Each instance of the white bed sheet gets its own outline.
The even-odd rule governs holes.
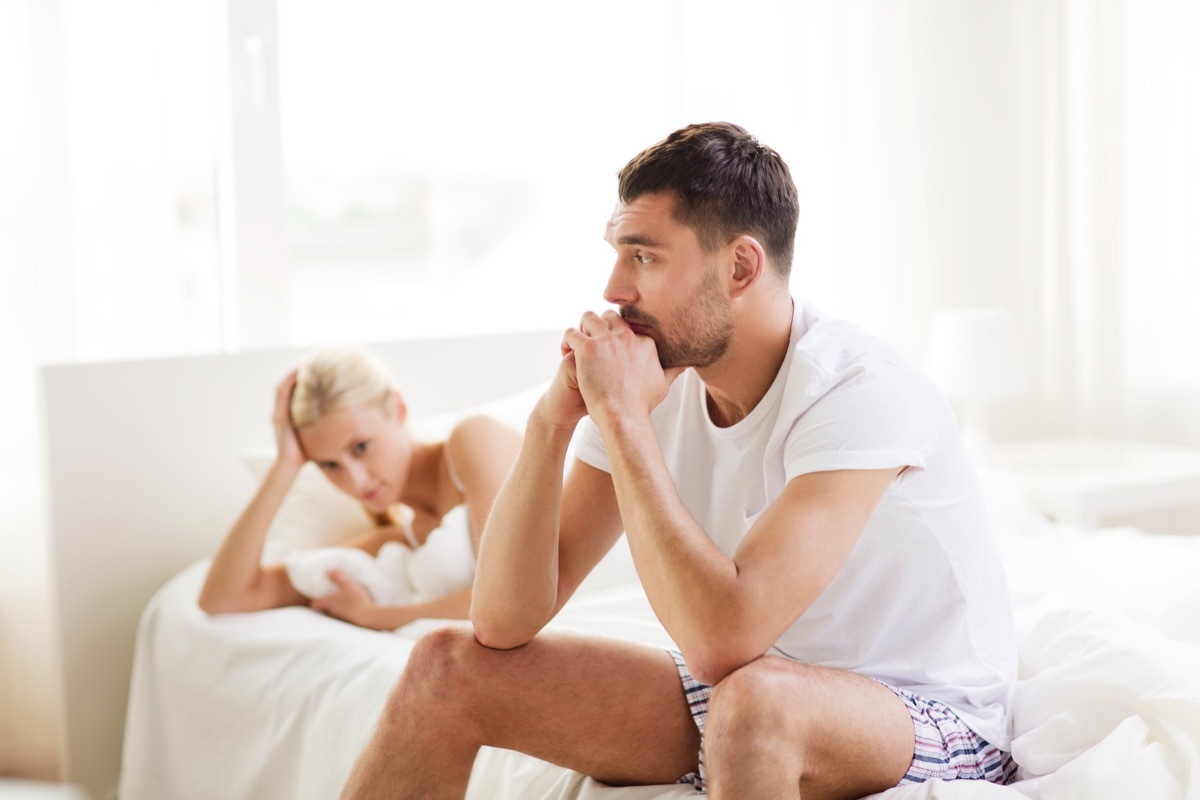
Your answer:
[[[336,797],[349,769],[371,733],[375,721],[417,638],[438,623],[420,620],[393,633],[363,630],[299,607],[211,618],[194,604],[208,565],[196,563],[171,580],[150,602],[139,626],[119,792],[121,800],[237,800],[328,800]],[[654,800],[692,796],[687,787],[673,786],[616,789],[513,752],[486,750],[477,761],[470,797],[521,800],[556,798]],[[654,618],[639,586],[627,584],[590,592],[573,599],[555,621],[553,627],[616,636],[667,648],[671,642]]]
[[[996,519],[1012,585],[1020,638],[1020,681],[1015,694],[1014,754],[1021,766],[1021,781],[1007,788],[962,781],[896,788],[875,797],[890,800],[997,798],[1052,800],[1200,800],[1200,590],[1194,577],[1200,561],[1200,538],[1157,537],[1128,529],[1086,532],[1050,525],[1008,505]],[[433,623],[415,623],[395,633],[368,632],[298,608],[211,619],[194,606],[205,566],[197,563],[166,584],[146,609],[139,632],[127,724],[120,792],[122,800],[202,799],[325,800],[336,797],[418,635]],[[663,800],[695,796],[688,788],[677,786],[614,788],[516,753],[485,749],[476,763],[469,798],[480,800]],[[637,585],[625,584],[574,598],[553,625],[664,646],[670,644]]]

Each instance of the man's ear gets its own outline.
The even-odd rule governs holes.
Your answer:
[[[390,401],[392,405],[392,410],[398,421],[402,424],[406,421],[407,415],[407,406],[402,396],[398,390],[394,389],[391,392]]]
[[[732,240],[729,245],[732,254],[733,264],[730,285],[730,297],[737,297],[743,294],[760,279],[767,268],[765,251],[757,239],[744,233]]]

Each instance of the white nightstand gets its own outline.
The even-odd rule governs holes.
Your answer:
[[[1024,442],[993,446],[986,459],[988,466],[1014,477],[1032,506],[1053,520],[1085,527],[1132,525],[1160,532],[1200,534],[1200,448],[1126,441],[1082,440]]]

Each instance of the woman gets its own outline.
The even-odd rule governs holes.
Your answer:
[[[488,511],[518,452],[521,434],[488,417],[476,416],[459,421],[444,441],[424,442],[414,439],[405,424],[407,410],[403,399],[378,361],[362,351],[325,350],[311,356],[277,386],[273,418],[277,447],[276,459],[255,496],[231,528],[214,557],[198,603],[209,614],[250,611],[305,604],[330,615],[367,628],[389,631],[418,618],[467,618],[474,560]],[[281,564],[260,564],[268,529],[305,461],[312,460],[338,489],[359,500],[373,524],[369,532],[338,547],[297,554]],[[447,595],[429,596],[439,587],[454,587]]]

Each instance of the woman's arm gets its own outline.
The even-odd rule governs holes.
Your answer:
[[[251,611],[307,603],[307,599],[292,586],[282,565],[261,566],[262,550],[269,527],[305,461],[305,457],[290,421],[288,406],[297,375],[292,371],[277,387],[273,418],[277,442],[277,458],[255,495],[231,528],[214,556],[199,599],[200,608],[211,614]]]
[[[311,604],[313,609],[362,627],[378,630],[393,630],[417,619],[466,619],[470,607],[471,587],[466,587],[453,593],[431,601],[406,605],[383,606],[375,604],[363,586],[336,569],[329,571],[329,578],[338,587],[338,591],[313,600]]]
[[[276,463],[267,475],[255,496],[229,531],[214,557],[199,598],[199,607],[211,614],[252,611],[307,603],[307,599],[293,588],[282,565],[261,566],[262,551],[268,529],[293,482],[295,473]]]

